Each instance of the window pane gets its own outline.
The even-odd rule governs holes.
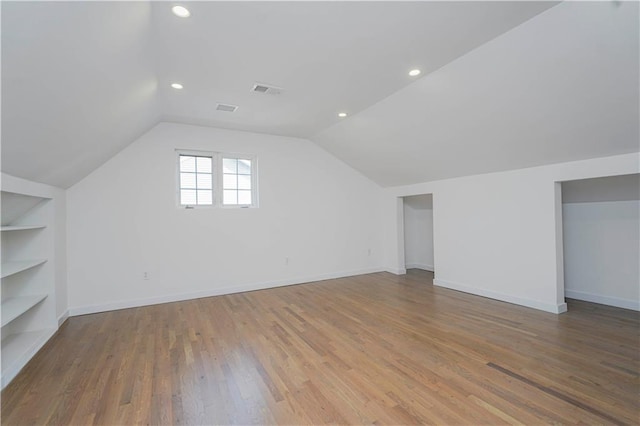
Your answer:
[[[226,189],[236,189],[237,187],[237,175],[233,174],[225,174],[223,177],[223,188]]]
[[[202,173],[211,173],[212,171],[212,161],[211,157],[196,157],[197,167],[197,172]]]
[[[238,175],[238,189],[251,189],[251,176],[249,175]]]
[[[223,173],[233,173],[233,174],[237,173],[237,163],[238,163],[237,159],[224,158],[223,161]]]
[[[185,152],[187,153],[178,153],[179,159],[179,196],[181,205],[207,205],[250,206],[254,204],[253,193],[252,159],[234,158],[233,154],[227,158],[222,154],[211,154],[203,152],[202,154]],[[222,160],[222,171],[219,170],[220,160]],[[222,182],[217,181],[222,177]],[[217,199],[221,194],[221,200]]]
[[[181,195],[181,204],[184,205],[195,205],[196,203],[196,191],[194,190],[182,190],[180,191]]]
[[[238,193],[238,204],[245,205],[250,205],[252,200],[251,199],[251,191],[243,190],[239,190]]]
[[[198,205],[211,205],[212,203],[212,191],[210,190],[199,190],[197,191],[198,201]]]
[[[251,160],[242,159],[238,159],[238,174],[251,174]]]
[[[195,168],[196,164],[194,156],[188,156],[180,155],[180,171],[183,172],[196,172]]]
[[[224,190],[223,193],[223,203],[226,204],[232,205],[237,204],[237,191],[235,190]]]
[[[198,173],[197,176],[197,188],[200,189],[212,189],[212,174]]]
[[[196,187],[196,174],[194,173],[181,173],[180,176],[180,187],[183,188],[188,188],[195,189]]]

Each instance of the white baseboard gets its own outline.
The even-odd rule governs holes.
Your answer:
[[[402,275],[406,274],[406,269],[402,268],[394,268],[388,267],[390,268],[386,268],[385,271],[396,275]]]
[[[69,315],[69,310],[67,309],[63,314],[58,317],[58,327],[59,327],[68,319]]]
[[[434,271],[434,267],[435,266],[426,264],[418,263],[408,263],[405,265],[406,269],[419,269],[433,272]]]
[[[310,277],[303,277],[242,285],[230,287],[225,287],[195,292],[152,297],[141,299],[119,301],[101,304],[89,305],[74,307],[69,308],[69,316],[75,316],[110,311],[165,303],[209,297],[272,288],[313,282],[379,272],[385,271],[385,268],[371,268],[366,269],[326,274]]]
[[[631,300],[608,296],[600,295],[579,291],[567,289],[565,287],[565,296],[568,298],[617,307],[631,310],[640,311],[640,301],[636,300]]]
[[[522,298],[510,295],[470,286],[439,279],[435,278],[433,281],[434,285],[468,293],[481,296],[506,302],[528,307],[540,310],[557,314],[562,313],[567,311],[567,307],[566,303],[557,304],[553,304],[536,300]]]

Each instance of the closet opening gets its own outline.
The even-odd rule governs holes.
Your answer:
[[[562,205],[562,234],[564,281],[564,296],[569,299],[579,300],[640,311],[640,174],[567,181],[561,183]]]
[[[406,270],[414,270],[427,271],[431,273],[431,278],[433,278],[434,269],[434,249],[433,206],[433,197],[431,193],[411,196],[403,197],[404,246],[404,265]]]

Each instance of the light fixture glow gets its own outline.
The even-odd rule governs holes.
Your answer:
[[[338,117],[343,118],[345,118],[347,115],[347,113],[343,112],[339,113],[338,112]]]
[[[418,69],[411,69],[413,70],[409,71],[409,76],[410,76],[414,77],[419,75],[422,72]]]
[[[182,6],[175,6],[170,10],[177,16],[183,18],[189,17],[191,15],[190,14],[189,10]]]
[[[179,83],[172,83],[171,86],[172,88],[180,90],[181,89],[183,89],[183,85]]]

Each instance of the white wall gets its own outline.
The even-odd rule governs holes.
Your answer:
[[[404,233],[405,255],[405,265],[407,269],[416,268],[432,271],[434,270],[433,249],[433,206],[431,194],[426,194],[407,197],[404,198]]]
[[[434,284],[552,312],[561,312],[566,309],[564,297],[561,220],[561,201],[559,197],[559,182],[594,177],[636,173],[640,171],[639,157],[636,153],[490,174],[472,176],[386,189],[386,200],[383,212],[385,222],[381,228],[387,242],[385,257],[388,270],[400,272],[404,269],[402,217],[398,214],[398,197],[432,192],[434,203],[434,255],[437,263]]]
[[[86,178],[68,190],[69,300],[72,314],[77,314],[201,296],[226,293],[380,270],[382,264],[379,209],[382,191],[379,187],[307,140],[169,123],[161,123]],[[258,157],[259,209],[209,208],[189,210],[176,207],[176,148],[254,154]],[[145,270],[151,275],[149,280],[142,279]]]
[[[640,200],[640,188],[638,175],[628,175],[621,177],[583,180],[564,183],[562,188],[563,200],[563,208],[565,291],[567,297],[631,309],[640,310]]]

